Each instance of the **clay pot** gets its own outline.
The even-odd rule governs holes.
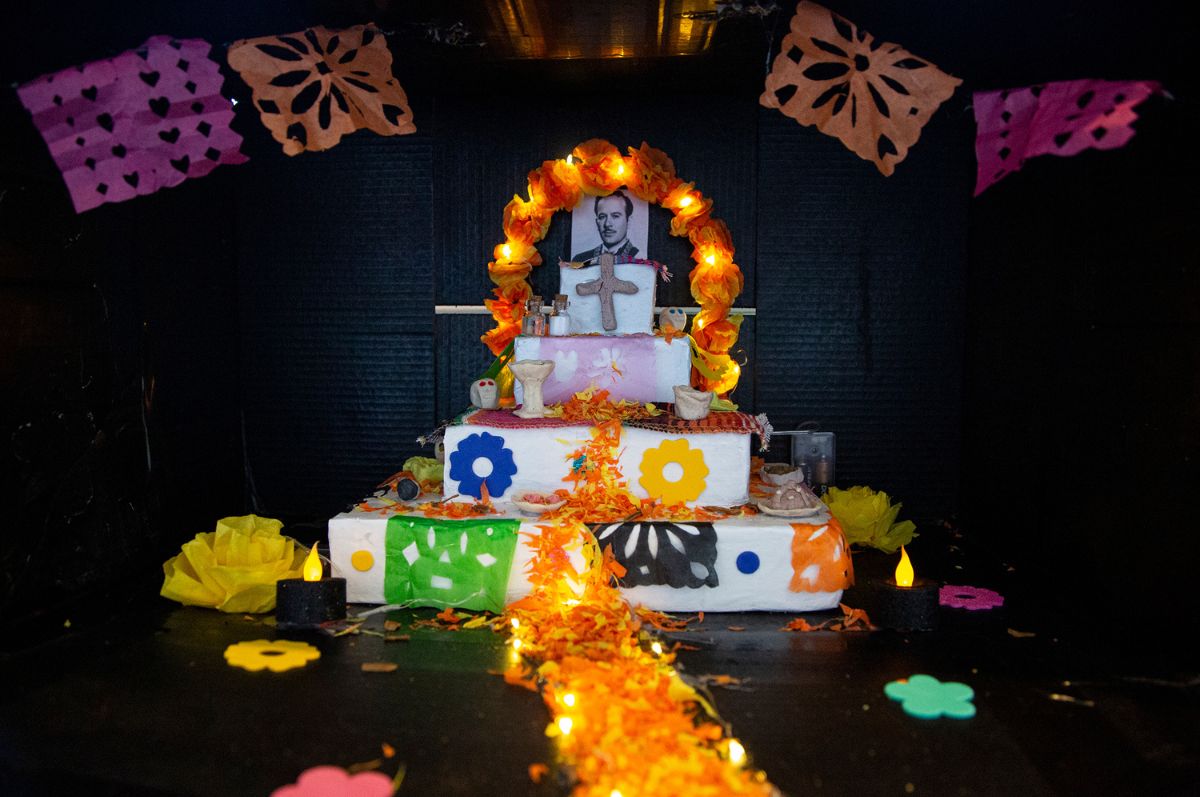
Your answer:
[[[712,391],[700,391],[685,385],[678,385],[673,388],[675,397],[674,412],[677,417],[687,420],[698,420],[707,417],[710,411],[710,406],[714,395]]]

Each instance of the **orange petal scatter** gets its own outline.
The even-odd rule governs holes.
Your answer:
[[[563,480],[573,485],[564,506],[542,516],[546,520],[561,522],[566,521],[599,523],[627,521],[633,519],[705,522],[717,519],[721,516],[701,507],[689,507],[684,504],[665,505],[652,499],[640,499],[631,492],[619,467],[621,422],[618,417],[593,426],[590,440],[567,456],[572,466],[571,473]]]
[[[838,632],[857,631],[870,631],[872,626],[868,617],[864,610],[852,608],[844,604],[838,604],[843,613],[843,617],[830,619],[816,625],[811,624],[803,618],[795,618],[779,630],[807,632],[826,630]]]
[[[774,795],[779,793],[762,772],[746,765],[744,755],[731,755],[731,750],[743,750],[728,735],[709,702],[681,678],[672,665],[675,655],[645,633],[643,619],[625,602],[612,581],[622,569],[609,550],[602,551],[585,525],[566,518],[540,526],[541,533],[529,539],[536,554],[528,567],[532,593],[508,607],[506,628],[511,629],[515,661],[504,675],[508,683],[535,684],[552,717],[545,732],[556,741],[562,761],[576,779],[572,797],[609,797],[613,794],[632,795],[679,794],[701,797],[724,795]]]
[[[590,389],[575,393],[569,400],[550,408],[549,415],[569,421],[583,421],[595,423],[601,423],[612,420],[627,420],[654,417],[663,413],[652,404],[645,404],[630,400],[611,401],[609,391]]]
[[[478,502],[471,503],[463,502],[450,502],[436,501],[419,505],[419,508],[425,517],[447,519],[464,519],[499,514],[495,508],[488,503]]]
[[[696,264],[690,274],[691,293],[701,308],[693,324],[692,337],[710,368],[692,371],[692,385],[725,396],[736,387],[741,368],[728,356],[739,335],[738,320],[728,318],[734,301],[743,289],[743,275],[734,261],[734,249],[729,231],[722,221],[711,216],[712,200],[678,177],[672,160],[663,152],[643,142],[640,148],[629,148],[627,157],[605,139],[592,139],[575,146],[570,159],[546,161],[528,174],[528,199],[516,195],[504,209],[503,219],[504,243],[497,245],[487,271],[496,288],[485,303],[496,324],[480,338],[496,356],[520,333],[526,300],[534,293],[527,277],[543,261],[535,247],[546,235],[553,213],[575,207],[582,193],[603,197],[624,185],[634,195],[672,210],[671,235],[688,237],[693,246],[692,257]],[[667,333],[668,339],[683,332]]]

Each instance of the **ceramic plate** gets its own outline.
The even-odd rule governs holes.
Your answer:
[[[756,502],[758,508],[762,513],[773,516],[792,518],[799,518],[810,517],[817,514],[821,511],[822,507],[802,508],[786,510],[770,508],[763,502]]]

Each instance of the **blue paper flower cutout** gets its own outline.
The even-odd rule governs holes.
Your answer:
[[[970,686],[960,682],[942,682],[931,676],[923,674],[915,674],[906,679],[889,682],[884,689],[887,698],[901,702],[905,714],[924,719],[932,719],[943,716],[959,719],[971,718],[976,714],[976,708],[972,702],[974,691]]]
[[[512,478],[517,472],[512,450],[504,447],[504,438],[484,432],[467,436],[458,445],[455,451],[450,454],[450,479],[459,482],[459,492],[480,499],[482,495],[482,484],[486,481],[490,497],[501,497],[512,484]],[[490,473],[481,477],[476,471],[475,463],[480,459],[487,460],[491,466]]]

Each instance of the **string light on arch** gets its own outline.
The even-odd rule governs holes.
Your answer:
[[[543,261],[535,245],[545,237],[554,212],[573,209],[583,195],[605,196],[622,187],[643,200],[671,210],[670,235],[688,238],[694,247],[692,255],[695,265],[689,275],[691,294],[700,306],[691,335],[696,348],[692,381],[694,386],[726,395],[736,387],[740,370],[728,355],[738,336],[740,317],[730,317],[731,306],[743,288],[743,274],[733,259],[735,252],[727,225],[712,215],[712,201],[677,175],[673,161],[662,151],[643,143],[639,148],[629,147],[625,156],[612,143],[602,139],[591,139],[576,146],[565,158],[547,161],[529,173],[527,196],[514,196],[503,211],[504,242],[496,246],[487,270],[494,285],[493,298],[484,301],[496,324],[480,339],[498,356],[520,332],[526,302],[534,293],[527,277]]]

